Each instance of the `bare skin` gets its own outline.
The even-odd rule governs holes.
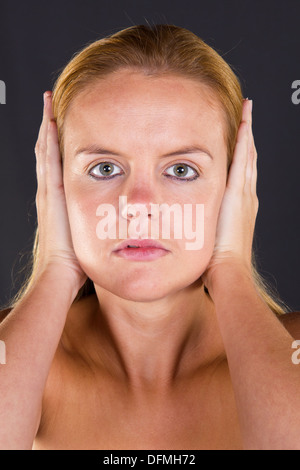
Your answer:
[[[217,217],[226,182],[226,148],[220,111],[207,100],[201,89],[185,80],[167,78],[152,82],[137,74],[122,72],[115,78],[95,86],[76,101],[67,116],[65,130],[64,184],[74,249],[84,271],[94,279],[98,302],[94,300],[93,311],[87,314],[88,322],[81,323],[82,311],[75,308],[72,317],[78,312],[80,326],[68,318],[61,343],[62,351],[59,356],[61,362],[64,350],[78,358],[78,353],[93,372],[89,387],[94,418],[100,425],[90,426],[96,437],[91,444],[91,435],[82,436],[78,429],[86,427],[72,421],[70,431],[61,431],[70,439],[71,429],[75,430],[76,446],[153,447],[162,445],[162,436],[167,448],[182,446],[216,445],[216,440],[206,428],[203,412],[207,415],[207,420],[216,420],[215,429],[219,429],[217,439],[223,441],[219,419],[222,414],[216,407],[230,392],[228,376],[224,383],[225,389],[220,386],[226,369],[225,353],[212,305],[204,292],[202,280],[198,280],[211,256]],[[163,202],[174,203],[203,202],[206,207],[206,243],[200,253],[184,250],[183,243],[187,240],[165,240],[164,245],[172,251],[169,256],[151,263],[137,263],[116,259],[110,251],[117,243],[113,240],[103,240],[99,251],[99,241],[87,230],[94,225],[97,203],[104,202],[117,205],[117,195],[126,194],[130,202]],[[109,148],[120,149],[123,155],[112,160],[132,177],[117,176],[111,183],[88,181],[83,176],[83,168],[112,159],[109,155],[101,159],[97,155],[74,157],[75,150],[94,143],[99,145],[103,143]],[[160,171],[186,159],[196,167],[202,168],[204,176],[193,183],[183,183],[159,179],[155,172],[155,164]],[[202,148],[208,148],[215,158],[214,164],[206,155],[178,156],[159,161],[158,156],[191,142],[198,142],[195,138],[198,131]],[[43,441],[43,430],[49,427],[42,421],[35,445]],[[199,424],[188,410],[199,408]],[[52,399],[48,405],[46,392],[43,409],[51,410]],[[178,267],[182,266],[180,276],[170,276]],[[108,402],[118,404],[114,409],[115,417]],[[232,412],[228,409],[226,418],[232,420]],[[201,106],[194,104],[196,92]],[[203,389],[203,403],[200,399],[199,390]],[[61,409],[55,401],[52,409]],[[92,406],[84,399],[88,411]],[[66,400],[67,414],[70,401]],[[112,98],[115,93],[118,98],[116,102]]]
[[[232,165],[227,180],[224,123],[220,109],[204,89],[187,80],[171,76],[152,81],[138,74],[122,73],[78,96],[66,117],[63,181],[56,128],[52,120],[51,101],[47,98],[36,152],[38,181],[37,207],[40,232],[40,254],[36,282],[26,297],[2,323],[0,333],[10,350],[10,364],[1,371],[0,392],[4,398],[0,407],[0,419],[8,425],[0,435],[1,448],[68,449],[231,449],[297,447],[299,423],[299,373],[291,363],[290,356],[293,333],[285,328],[258,295],[251,277],[251,250],[258,203],[256,192],[256,153],[251,128],[251,103],[245,102]],[[116,205],[120,194],[126,194],[130,202],[204,203],[206,210],[204,246],[197,253],[184,250],[184,240],[165,240],[168,255],[146,264],[119,259],[114,253],[117,240],[98,240],[95,233],[97,205],[102,202]],[[165,177],[165,171],[182,161],[200,171],[202,177],[186,183]],[[109,181],[90,178],[87,171],[106,161],[112,162],[123,171]],[[196,139],[214,158],[201,153],[166,157],[161,156],[187,144],[195,144]],[[94,144],[113,148],[118,155],[100,157],[94,153],[76,158],[76,150]],[[76,293],[87,277],[94,280],[96,294],[71,305]],[[274,428],[273,415],[280,417],[280,428]],[[293,394],[286,407],[285,396]],[[204,291],[204,283],[208,287],[210,298]]]
[[[62,449],[153,449],[188,450],[207,449],[225,449],[242,450],[243,446],[233,390],[224,349],[220,346],[220,356],[203,368],[159,394],[149,391],[135,396],[131,393],[125,380],[121,381],[111,374],[111,362],[105,354],[99,355],[98,360],[91,360],[92,350],[82,351],[82,337],[88,338],[86,345],[91,345],[100,338],[94,336],[87,320],[93,321],[98,313],[98,302],[94,295],[82,300],[70,309],[64,333],[53,362],[45,390],[42,420],[33,446],[33,450]],[[281,322],[294,338],[300,338],[300,316],[298,311],[281,317]],[[4,319],[9,312],[3,311],[0,320]],[[210,313],[214,314],[213,306]]]
[[[215,331],[208,333],[214,336],[215,347],[207,351],[205,343],[209,338],[202,342],[186,360],[186,367],[174,376],[173,380],[168,383],[134,387],[120,369],[118,361],[111,357],[111,348],[107,347],[107,326],[104,321],[102,331],[92,327],[99,324],[99,305],[95,295],[80,302],[70,311],[63,336],[55,357],[45,391],[41,424],[34,445],[34,449],[216,449],[235,449],[242,448],[237,413],[224,350],[217,326]],[[214,309],[208,299],[207,308],[215,323]]]
[[[207,297],[207,310],[213,319],[212,325],[214,329],[211,333],[215,340],[215,347],[207,353],[204,342],[199,342],[199,346],[190,357],[186,373],[175,377],[169,384],[164,384],[159,388],[133,388],[125,376],[121,378],[116,362],[111,360],[111,351],[104,347],[107,343],[106,326],[103,321],[102,334],[91,326],[99,323],[99,305],[96,295],[82,300],[70,310],[63,336],[55,356],[45,391],[41,424],[32,449],[40,450],[47,449],[116,449],[215,450],[244,450],[237,409],[225,352],[215,315],[215,310],[211,300]],[[294,338],[300,337],[300,315],[296,313],[283,316],[281,320]]]

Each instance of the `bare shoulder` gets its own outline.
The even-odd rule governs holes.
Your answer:
[[[295,339],[300,339],[300,311],[294,311],[296,312],[291,312],[278,316],[278,318],[283,325],[291,335]]]

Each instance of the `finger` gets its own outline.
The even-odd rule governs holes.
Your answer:
[[[257,196],[257,152],[254,140],[254,136],[253,138],[253,159],[252,174],[251,187],[251,191],[253,195]],[[253,137],[253,134],[252,135]]]
[[[47,131],[46,126],[45,107],[46,105],[45,92],[43,98],[44,101],[42,122],[40,127],[37,141],[35,146],[36,166],[37,184],[36,203],[38,215],[39,215],[40,203],[44,198],[46,190],[45,177],[45,162],[43,156],[46,150],[46,135]]]
[[[42,122],[40,127],[37,141],[37,145],[38,147],[46,144],[46,140],[47,132],[48,122],[51,117],[52,106],[50,106],[49,101],[51,101],[51,91],[46,91],[43,95],[44,104],[43,109],[43,113]]]
[[[43,96],[44,101],[43,114],[42,122],[40,128],[37,142],[35,147],[36,163],[36,169],[38,184],[38,192],[41,197],[45,196],[46,189],[45,172],[46,174],[45,160],[47,148],[47,141],[48,125],[50,117],[52,114],[48,108],[52,107],[50,104],[51,96],[51,91],[46,91]]]
[[[61,191],[63,188],[62,163],[59,146],[58,136],[56,123],[52,120],[50,120],[48,126],[47,142],[46,165],[46,171],[47,191],[51,192],[51,190],[57,190]]]
[[[247,103],[244,102],[243,109],[243,113],[242,120],[240,124],[238,132],[232,161],[228,177],[227,185],[229,188],[241,190],[244,186],[245,182],[245,175],[248,158],[248,152],[249,130],[249,124],[247,118]]]
[[[253,132],[252,119],[252,108],[251,110],[251,125],[249,129],[249,142],[248,157],[247,170],[246,175],[245,190],[249,191],[256,196],[257,174],[257,152],[254,140]]]
[[[54,120],[54,116],[52,104],[52,93],[51,91],[47,91],[46,94],[47,105],[46,109],[46,113],[47,117],[51,120]]]
[[[251,139],[252,127],[252,114],[253,102],[252,100],[248,100],[246,113],[247,112],[246,120],[249,124],[249,131],[248,150],[248,157],[250,155],[253,143]],[[252,136],[253,138],[253,135]]]
[[[254,147],[254,141],[252,127],[252,106],[253,104],[252,99],[249,103],[248,108],[248,115],[249,129],[248,150],[248,156],[246,172],[245,185],[245,190],[249,191],[251,188],[252,177],[253,171]]]

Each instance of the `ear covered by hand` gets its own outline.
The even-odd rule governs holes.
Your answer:
[[[255,146],[252,129],[252,101],[247,99],[243,103],[243,110],[242,119],[239,128],[233,157],[228,176],[227,183],[222,201],[217,224],[215,244],[213,254],[205,272],[202,276],[202,279],[209,292],[212,287],[215,272],[225,263],[237,264],[251,271],[252,247],[255,224],[259,205],[256,191],[257,175],[257,152]]]

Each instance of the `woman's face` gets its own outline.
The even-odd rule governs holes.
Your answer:
[[[218,215],[226,184],[227,170],[227,155],[224,117],[219,106],[205,87],[189,79],[173,76],[155,78],[145,76],[141,73],[123,69],[92,85],[74,99],[67,113],[64,125],[64,181],[66,198],[74,249],[82,268],[95,284],[122,298],[138,301],[147,301],[161,298],[189,286],[203,274],[213,253]],[[122,241],[132,239],[154,239],[162,244],[167,251],[156,252],[152,257],[137,259],[120,252],[114,251]],[[139,204],[143,211],[131,219],[126,212],[125,201],[128,205]],[[110,221],[110,238],[105,238],[104,220]],[[151,224],[155,222],[160,234],[153,235]],[[173,204],[177,215],[168,219]],[[121,235],[120,226],[127,228],[128,233]],[[160,209],[160,215],[152,209],[151,203]],[[163,223],[167,228],[166,232],[162,232]],[[187,207],[192,208],[192,212],[188,214]],[[108,207],[112,211],[104,212]]]

